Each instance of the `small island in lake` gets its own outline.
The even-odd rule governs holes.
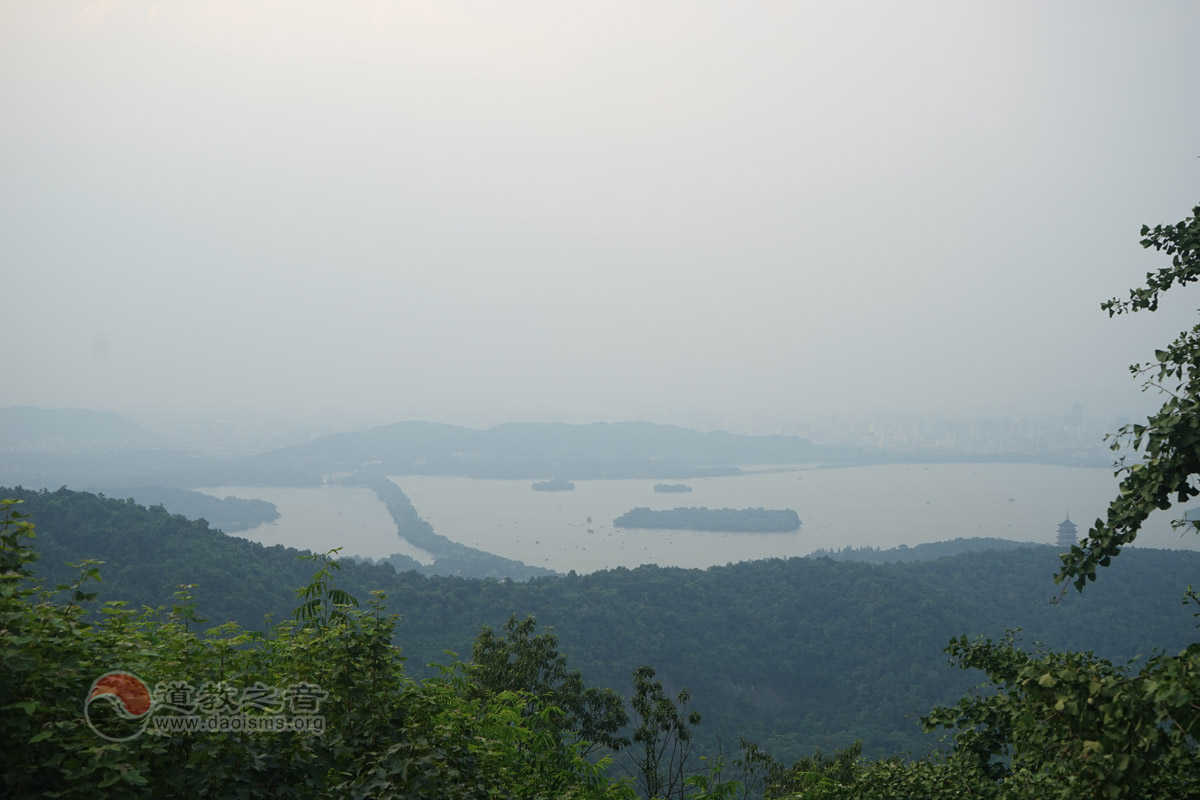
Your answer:
[[[576,488],[573,482],[561,479],[552,479],[533,483],[531,489],[538,491],[570,491]]]
[[[704,507],[677,508],[670,510],[653,510],[643,507],[638,507],[615,519],[614,526],[624,528],[633,528],[735,532],[785,532],[800,529],[801,522],[796,511],[790,509],[772,510],[759,508],[739,509],[711,509]]]
[[[660,483],[654,485],[653,490],[659,493],[675,493],[692,492],[692,487],[682,484],[666,484]]]

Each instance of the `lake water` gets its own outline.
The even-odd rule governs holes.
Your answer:
[[[325,485],[320,487],[302,488],[224,486],[200,488],[194,490],[219,497],[233,496],[250,499],[261,499],[275,504],[280,514],[278,520],[231,534],[267,545],[279,544],[321,553],[336,547],[344,547],[342,554],[381,558],[397,553],[408,555],[424,563],[432,563],[430,554],[400,538],[387,508],[370,489],[337,485]]]
[[[463,544],[535,565],[562,571],[588,572],[604,568],[654,563],[664,566],[705,567],[750,559],[806,555],[819,548],[911,545],[960,537],[992,537],[1051,544],[1067,511],[1083,533],[1116,493],[1112,470],[1012,464],[904,464],[832,469],[798,469],[678,481],[693,487],[692,493],[654,493],[655,480],[576,480],[574,492],[532,491],[531,480],[485,480],[439,476],[391,476],[438,533]],[[263,542],[320,550],[342,545],[345,553],[378,557],[401,551],[427,562],[428,556],[399,539],[386,509],[369,490],[339,486],[308,488],[221,487],[201,490],[220,496],[258,497],[275,503],[283,516],[275,522],[237,535]],[[794,508],[804,523],[798,532],[760,534],[616,529],[612,519],[639,505],[662,510],[680,506]],[[1200,550],[1200,536],[1173,532],[1168,521],[1180,512],[1156,512],[1139,536],[1138,545]]]

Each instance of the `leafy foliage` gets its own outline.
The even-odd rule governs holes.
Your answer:
[[[628,721],[623,698],[613,690],[585,686],[580,670],[567,670],[566,657],[559,653],[556,636],[550,630],[534,636],[537,621],[531,616],[520,622],[514,614],[505,625],[503,638],[485,626],[476,639],[472,651],[472,682],[481,698],[515,690],[526,693],[532,700],[527,716],[538,716],[551,706],[562,712],[550,717],[547,727],[561,743],[569,731],[579,740],[585,755],[597,747],[617,751],[629,744],[629,740],[619,734]]]
[[[336,547],[323,555],[315,554],[298,557],[304,561],[320,561],[320,568],[313,576],[311,584],[296,591],[302,602],[293,613],[293,617],[307,627],[315,627],[350,624],[351,619],[350,610],[358,606],[358,600],[344,590],[332,586],[332,573],[342,567],[334,557],[341,549]]]
[[[469,654],[483,624],[503,639],[507,619],[531,616],[552,629],[559,649],[587,683],[632,695],[631,670],[652,663],[667,687],[687,686],[701,703],[706,723],[693,731],[697,752],[719,754],[718,736],[751,738],[788,763],[820,747],[829,752],[860,738],[865,756],[926,752],[931,746],[916,717],[936,705],[953,704],[978,678],[946,669],[943,649],[952,636],[998,636],[1007,628],[1022,627],[1024,640],[1060,649],[1089,649],[1117,663],[1148,652],[1156,645],[1175,653],[1194,639],[1193,619],[1179,613],[1178,598],[1152,590],[1164,582],[1186,584],[1200,567],[1200,554],[1142,549],[1127,554],[1121,569],[1086,593],[1049,606],[1058,556],[1054,546],[1034,546],[1009,552],[968,553],[927,563],[877,565],[810,559],[769,560],[696,570],[648,566],[517,582],[422,576],[346,559],[333,577],[348,594],[367,600],[377,590],[386,591],[389,610],[400,612],[393,640],[404,647],[407,674],[417,679],[441,674],[428,666],[448,649]],[[84,586],[100,602],[123,599],[132,608],[179,605],[178,586],[188,585],[199,631],[231,621],[256,630],[265,619],[292,620],[297,586],[309,586],[319,565],[298,559],[299,551],[247,542],[163,511],[66,489],[48,492],[13,489],[38,519],[40,561],[33,565],[47,585],[74,583],[81,570],[62,565],[101,558],[104,582]],[[85,602],[85,620],[98,617],[95,604]]]
[[[1140,670],[1118,667],[1089,653],[1020,652],[1010,637],[996,644],[989,640],[970,642],[962,636],[948,650],[961,668],[982,670],[990,680],[986,691],[966,697],[951,709],[936,709],[925,721],[930,728],[942,726],[954,729],[956,753],[971,763],[977,776],[988,778],[1004,797],[1180,798],[1200,794],[1200,761],[1195,743],[1200,717],[1200,644],[1175,657],[1157,656]]]
[[[1073,582],[1078,590],[1096,577],[1096,568],[1107,566],[1124,546],[1134,541],[1142,524],[1155,509],[1169,509],[1173,501],[1182,503],[1200,494],[1197,480],[1200,476],[1200,324],[1182,333],[1164,350],[1156,350],[1154,362],[1130,366],[1133,375],[1145,377],[1144,389],[1155,388],[1169,395],[1162,407],[1143,424],[1126,425],[1113,439],[1112,448],[1117,451],[1124,447],[1143,454],[1141,462],[1126,465],[1122,455],[1116,475],[1122,476],[1118,497],[1110,504],[1105,520],[1097,519],[1085,540],[1063,556],[1063,566],[1056,579]],[[1200,280],[1200,206],[1196,206],[1189,217],[1173,225],[1143,226],[1141,245],[1171,256],[1172,266],[1146,275],[1146,287],[1131,289],[1127,300],[1114,298],[1101,305],[1111,316],[1158,309],[1161,294],[1176,285],[1181,286]]]
[[[905,796],[1035,798],[1179,798],[1200,796],[1200,643],[1193,643],[1174,656],[1159,652],[1143,665],[1116,666],[1090,652],[1020,651],[1011,636],[1002,641],[955,639],[947,650],[961,668],[982,670],[989,682],[950,708],[937,708],[923,721],[928,728],[946,727],[954,730],[954,748],[944,765],[931,759],[907,764],[882,762],[863,768],[852,785],[834,797],[884,798],[899,794],[899,779]],[[1062,556],[1056,582],[1072,581],[1080,592],[1129,543],[1152,512],[1200,495],[1200,325],[1182,334],[1150,364],[1133,364],[1132,374],[1147,377],[1143,387],[1163,390],[1170,398],[1146,423],[1127,426],[1113,439],[1114,451],[1126,447],[1143,454],[1139,464],[1118,463],[1119,495],[1110,505],[1105,520],[1098,519],[1085,540]],[[1131,290],[1129,300],[1112,299],[1101,306],[1111,315],[1158,309],[1161,292],[1200,280],[1200,206],[1180,224],[1141,228],[1142,244],[1172,256],[1172,266],[1147,275],[1147,286]],[[957,786],[934,789],[946,766]],[[1185,603],[1198,597],[1189,587]]]
[[[336,563],[326,554],[312,583],[299,593],[303,602],[296,618],[258,634],[230,624],[212,628],[202,639],[190,629],[196,611],[186,589],[170,615],[148,609],[138,613],[117,602],[107,603],[95,623],[83,619],[81,584],[99,576],[86,564],[66,606],[59,603],[31,577],[33,525],[6,501],[0,534],[0,704],[0,735],[9,746],[0,751],[0,792],[6,796],[89,797],[245,797],[501,798],[518,797],[629,798],[630,786],[604,777],[605,763],[584,760],[578,745],[546,735],[546,721],[560,711],[547,705],[531,720],[525,714],[531,696],[515,690],[479,697],[460,663],[445,667],[440,675],[418,683],[406,676],[399,651],[392,643],[395,617],[386,613],[381,594],[363,611],[331,582]],[[278,732],[167,733],[152,726],[128,741],[112,742],[99,737],[80,718],[81,705],[93,679],[117,669],[147,678],[152,684],[199,683],[239,696],[261,687],[299,685],[319,687],[327,696],[324,733]]]
[[[954,733],[951,753],[914,761],[889,758],[870,763],[846,764],[835,778],[818,753],[813,763],[798,763],[787,773],[805,780],[785,787],[802,798],[1003,798],[1014,800],[1049,798],[1183,798],[1200,796],[1200,643],[1193,643],[1174,656],[1160,651],[1143,664],[1116,665],[1090,652],[1021,651],[1011,632],[1002,642],[958,636],[946,650],[960,668],[983,671],[988,682],[949,708],[937,708],[922,720],[927,729],[950,728]],[[1140,464],[1119,463],[1120,493],[1083,542],[1062,555],[1056,582],[1072,581],[1080,591],[1130,543],[1151,513],[1200,494],[1200,324],[1157,353],[1155,364],[1134,364],[1130,371],[1146,378],[1144,388],[1157,388],[1170,396],[1159,411],[1144,424],[1126,426],[1113,440],[1114,451],[1126,447],[1143,454]],[[1161,292],[1200,280],[1200,206],[1178,224],[1142,228],[1142,244],[1172,256],[1172,266],[1147,275],[1147,286],[1132,290],[1128,300],[1112,299],[1101,306],[1111,315],[1158,309]],[[754,745],[747,745],[744,765],[768,776],[768,798],[784,772]],[[1184,602],[1196,602],[1199,595],[1189,587]]]
[[[656,670],[649,666],[641,666],[634,671],[634,695],[631,701],[636,725],[634,733],[636,776],[637,783],[648,798],[684,798],[687,785],[687,772],[693,747],[692,728],[700,724],[701,718],[698,711],[685,712],[684,708],[690,701],[690,694],[686,688],[681,689],[674,701],[666,694],[661,681],[655,679]],[[703,789],[708,792],[709,786],[704,782]]]

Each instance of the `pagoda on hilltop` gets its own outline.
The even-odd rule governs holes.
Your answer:
[[[1078,543],[1077,528],[1076,524],[1070,521],[1068,512],[1066,519],[1058,525],[1056,544],[1060,547],[1068,550],[1074,545]]]

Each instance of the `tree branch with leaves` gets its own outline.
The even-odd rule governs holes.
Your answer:
[[[1156,351],[1154,362],[1131,365],[1131,374],[1144,378],[1143,390],[1155,389],[1169,396],[1160,409],[1143,424],[1127,425],[1111,438],[1113,451],[1126,450],[1141,454],[1140,462],[1127,464],[1125,456],[1118,458],[1116,475],[1121,478],[1118,497],[1110,503],[1105,519],[1097,519],[1085,539],[1061,556],[1063,564],[1055,579],[1060,583],[1071,581],[1079,591],[1128,544],[1132,542],[1151,513],[1200,495],[1200,324],[1182,333],[1165,349]],[[1142,226],[1141,245],[1171,256],[1172,266],[1147,274],[1146,286],[1130,290],[1128,299],[1113,298],[1100,306],[1111,316],[1158,309],[1162,292],[1200,280],[1200,206],[1194,207],[1191,216],[1173,225]],[[1189,524],[1181,519],[1173,523],[1178,527]]]

